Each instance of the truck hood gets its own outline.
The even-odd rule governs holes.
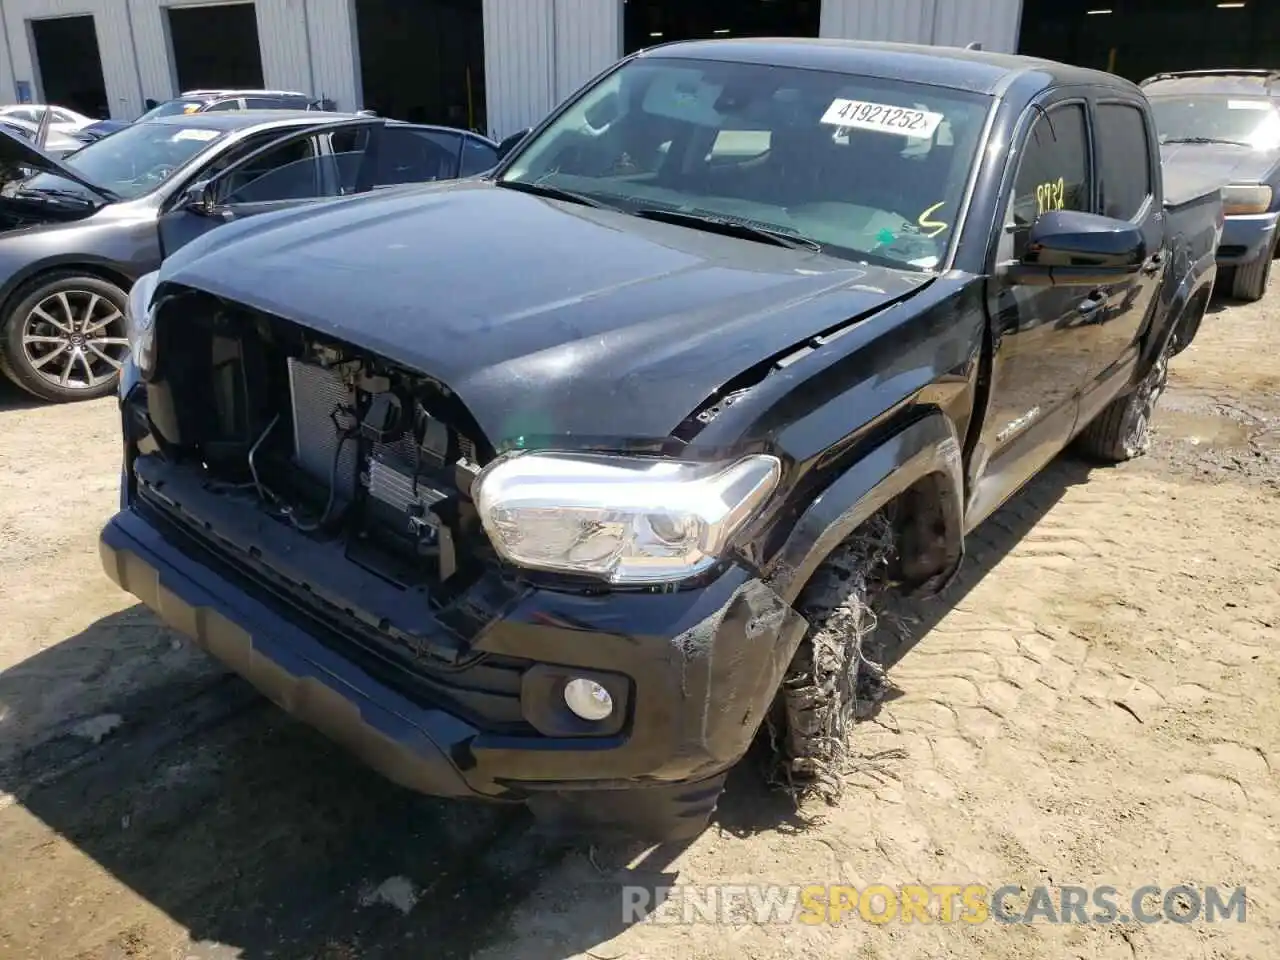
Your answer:
[[[461,181],[441,186],[379,193],[273,214],[217,230],[218,239],[178,253],[162,268],[161,281],[195,288],[293,321],[435,377],[457,393],[496,449],[511,443],[638,444],[664,439],[720,387],[754,366],[837,325],[867,314],[919,290],[931,275],[853,263],[806,251],[786,249],[510,191],[483,181]]]
[[[1166,165],[1194,171],[1200,179],[1216,182],[1220,184],[1266,182],[1275,171],[1280,161],[1280,151],[1270,150],[1261,151],[1233,144],[1203,143],[1170,143],[1161,145],[1162,160]]]
[[[110,199],[112,194],[104,188],[86,179],[67,164],[29,142],[0,128],[0,164],[32,168],[40,172],[55,174],[79,184],[106,199]]]

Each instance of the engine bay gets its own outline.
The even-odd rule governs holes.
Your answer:
[[[469,493],[486,452],[455,424],[468,418],[447,387],[431,379],[340,344],[327,342],[294,325],[270,318],[217,310],[208,316],[184,317],[180,340],[167,345],[164,368],[148,387],[149,416],[177,459],[199,459],[209,490],[251,497],[261,512],[319,542],[341,541],[348,559],[399,587],[463,587],[467,569],[490,552]],[[455,591],[443,588],[438,601]]]

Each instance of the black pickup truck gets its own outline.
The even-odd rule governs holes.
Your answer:
[[[766,728],[798,781],[817,781],[840,759],[858,687],[864,600],[877,585],[936,591],[959,567],[967,534],[1074,439],[1084,453],[1112,463],[1142,454],[1171,353],[1186,343],[1208,301],[1223,213],[1216,188],[1167,196],[1148,104],[1137,87],[1108,74],[978,51],[808,40],[740,40],[671,44],[623,59],[554,112],[487,175],[471,181],[350,198],[228,225],[187,246],[133,288],[129,311],[132,360],[120,387],[125,449],[121,510],[100,535],[109,576],[288,710],[355,750],[391,779],[428,794],[524,803],[550,825],[669,839],[697,834],[709,821],[727,772]]]

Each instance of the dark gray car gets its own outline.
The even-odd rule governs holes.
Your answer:
[[[1159,74],[1141,84],[1153,107],[1165,167],[1192,172],[1201,180],[1210,179],[1222,185],[1226,219],[1222,242],[1218,251],[1219,287],[1239,299],[1255,302],[1265,294],[1273,261],[1280,249],[1277,244],[1277,223],[1280,219],[1280,71],[1254,70],[1209,70]]]
[[[220,224],[268,211],[398,184],[450,179],[483,171],[497,163],[496,144],[466,131],[386,121],[382,118],[313,112],[247,111],[167,117],[135,124],[60,161],[18,138],[0,132],[0,371],[31,394],[52,401],[87,399],[112,392],[128,348],[123,317],[128,290],[136,278],[157,268],[165,257]]]

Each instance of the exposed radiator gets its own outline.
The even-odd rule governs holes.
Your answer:
[[[408,514],[416,506],[426,509],[446,498],[446,494],[430,487],[420,481],[415,484],[412,465],[404,461],[391,450],[383,450],[376,453],[369,462],[369,494],[396,510]]]
[[[342,435],[337,424],[343,422],[343,412],[354,409],[354,396],[337,371],[290,358],[288,364],[294,435],[294,460],[300,468],[327,488],[334,470],[334,458]],[[338,495],[349,500],[354,494],[357,471],[357,443],[352,439],[343,444],[339,456],[336,483]]]

